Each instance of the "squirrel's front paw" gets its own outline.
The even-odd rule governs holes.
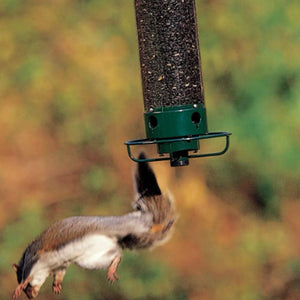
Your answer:
[[[15,290],[13,296],[13,298],[11,299],[15,300],[16,299],[21,295],[22,291],[22,287],[19,285]]]
[[[53,282],[52,289],[55,294],[60,294],[62,290],[62,287],[61,282]]]

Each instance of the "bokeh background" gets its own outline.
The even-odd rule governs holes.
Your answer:
[[[39,299],[77,300],[120,299],[261,300],[300,299],[300,149],[300,6],[299,1],[223,0],[196,0],[209,129],[213,131],[224,130],[233,132],[229,153],[220,157],[192,160],[189,167],[171,168],[167,162],[153,164],[160,185],[174,194],[180,216],[172,239],[168,244],[149,252],[126,253],[119,269],[120,280],[112,286],[105,281],[105,271],[89,271],[73,266],[68,269],[63,286],[63,294],[58,296],[51,293],[51,278],[42,287]],[[143,106],[133,0],[56,0],[50,1],[0,0],[0,7],[0,269],[0,299],[10,299],[17,282],[11,265],[19,260],[25,247],[43,229],[56,220],[73,215],[115,215],[128,212],[133,198],[132,171],[135,165],[127,156],[123,141],[144,137]],[[219,147],[218,141],[208,146]]]

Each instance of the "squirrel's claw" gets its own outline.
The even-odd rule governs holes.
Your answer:
[[[112,270],[111,272],[109,268],[107,275],[107,280],[111,283],[112,283],[116,280],[119,280],[119,276],[116,272],[116,271],[113,272]]]
[[[26,280],[18,285],[14,292],[13,297],[12,299],[14,300],[18,298],[21,294],[23,290],[25,290],[32,277],[30,275]]]
[[[60,294],[62,290],[62,286],[61,284],[63,280],[64,276],[66,272],[66,270],[65,268],[61,268],[63,269],[56,270],[54,274],[54,281],[53,279],[52,289],[55,294]]]
[[[23,290],[22,285],[18,285],[14,292],[12,299],[15,300],[21,295],[22,291]]]
[[[55,294],[60,294],[62,290],[62,287],[61,282],[53,282],[52,289]]]

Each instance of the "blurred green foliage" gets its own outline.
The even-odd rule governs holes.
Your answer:
[[[209,131],[226,130],[233,133],[229,152],[222,157],[191,161],[189,168],[172,169],[166,164],[154,165],[159,182],[168,187],[175,195],[180,216],[174,237],[168,244],[151,252],[125,253],[119,272],[121,280],[112,286],[106,282],[105,272],[83,270],[73,265],[67,272],[61,296],[52,296],[49,279],[41,291],[39,299],[135,299],[272,300],[300,298],[300,220],[300,192],[299,188],[300,170],[300,55],[300,6],[299,1],[217,0],[196,1]],[[71,215],[120,214],[128,211],[132,196],[132,164],[127,156],[123,142],[130,139],[143,137],[143,107],[133,1],[124,0],[65,0],[43,1],[1,0],[0,5],[0,97],[1,101],[0,114],[0,196],[0,299],[8,299],[16,285],[16,278],[10,264],[17,262],[28,243],[53,221]]]

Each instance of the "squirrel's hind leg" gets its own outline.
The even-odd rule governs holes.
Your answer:
[[[119,275],[117,273],[117,269],[122,257],[121,255],[117,255],[113,260],[108,268],[107,273],[107,278],[109,282],[113,283],[114,281],[119,279]]]

